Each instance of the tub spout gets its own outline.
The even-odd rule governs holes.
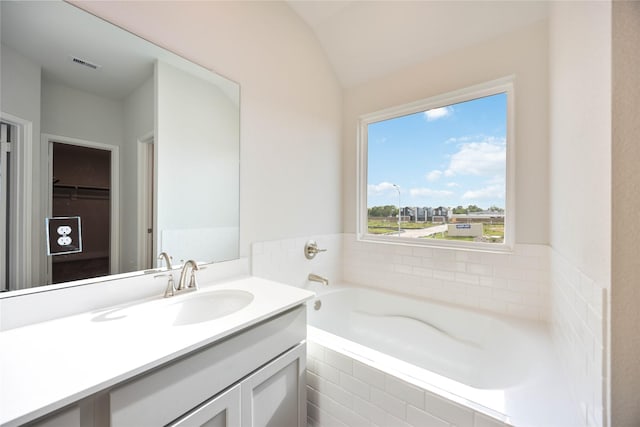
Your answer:
[[[329,284],[329,280],[326,278],[316,274],[311,273],[311,274],[308,275],[308,280],[317,282],[321,283],[326,286],[330,285]]]

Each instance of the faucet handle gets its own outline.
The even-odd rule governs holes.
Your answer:
[[[168,277],[168,281],[167,286],[165,290],[164,295],[165,298],[169,297],[174,296],[177,289],[176,290],[175,284],[172,273],[166,273],[162,274],[154,275],[153,278],[166,277]]]
[[[192,288],[195,290],[199,289],[195,272],[196,270],[197,269],[193,269],[191,272],[190,280],[189,283],[188,288]]]
[[[319,249],[317,244],[314,240],[310,240],[306,242],[304,249],[304,253],[306,258],[309,259],[313,259],[318,253],[328,251],[325,249]]]

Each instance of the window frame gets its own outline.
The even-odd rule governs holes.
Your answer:
[[[515,183],[515,77],[511,75],[506,77],[475,85],[401,105],[362,115],[358,118],[357,133],[357,207],[356,231],[358,241],[374,242],[425,247],[434,247],[475,250],[489,252],[512,252],[515,242],[515,208],[516,204]],[[507,94],[506,145],[505,207],[505,237],[503,243],[468,242],[460,241],[407,238],[399,236],[375,235],[368,233],[367,183],[368,175],[368,125],[374,123],[395,118],[493,95],[503,93]]]

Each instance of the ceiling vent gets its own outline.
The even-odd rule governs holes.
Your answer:
[[[95,70],[101,68],[102,66],[83,59],[71,55],[70,57],[69,57],[71,61],[75,63]]]

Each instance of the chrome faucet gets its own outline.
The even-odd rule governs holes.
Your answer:
[[[197,290],[198,288],[195,272],[199,270],[197,263],[193,260],[189,260],[184,263],[180,276],[176,290],[179,291],[190,289]],[[187,286],[187,277],[190,272],[189,282]]]
[[[310,273],[308,276],[308,280],[317,282],[321,283],[326,286],[330,285],[329,284],[329,280],[326,278],[316,274]]]
[[[164,259],[166,264],[167,270],[172,270],[172,265],[171,261],[172,257],[166,252],[164,252],[164,251],[160,253],[157,259],[160,260]]]

